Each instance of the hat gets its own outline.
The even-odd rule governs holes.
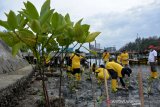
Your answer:
[[[152,49],[154,48],[154,45],[151,45],[147,48]]]
[[[122,69],[122,76],[125,77],[123,76],[128,75],[129,78],[130,76],[130,75],[132,72],[133,71],[129,68],[126,68]]]
[[[102,63],[100,66],[101,68],[105,68],[105,67]]]

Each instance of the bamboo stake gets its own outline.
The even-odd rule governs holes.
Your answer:
[[[91,81],[92,95],[94,103],[94,107],[96,107],[96,103],[95,92],[93,82],[94,84],[94,76],[92,79],[91,74],[92,74],[91,61],[91,51],[90,53],[90,57],[89,60],[90,58],[89,65],[89,74]],[[91,49],[90,45],[90,41],[89,44],[89,49]]]
[[[142,75],[142,71],[140,66],[139,68],[138,74],[139,78],[139,92],[141,104],[141,107],[144,107],[144,101],[143,88]]]
[[[108,86],[106,78],[106,74],[105,69],[103,69],[104,77],[104,83],[106,92],[107,98],[107,107],[110,107],[110,101],[109,97]]]

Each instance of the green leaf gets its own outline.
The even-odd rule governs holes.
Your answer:
[[[11,37],[8,33],[4,32],[0,32],[0,37],[7,45],[12,46],[13,45],[13,41]]]
[[[52,27],[55,29],[57,29],[58,25],[59,18],[59,14],[56,12],[55,12],[52,17],[51,22],[52,20]]]
[[[58,35],[57,39],[56,39],[60,46],[67,46],[72,43],[69,37],[63,34],[59,36]]]
[[[65,19],[64,18],[60,13],[59,15],[59,21],[57,31],[60,31],[65,28],[67,24],[66,23]]]
[[[39,21],[35,19],[35,21],[34,19],[31,23],[31,29],[36,33],[40,33],[41,32],[41,28],[40,23]]]
[[[48,42],[47,47],[46,45],[47,53],[48,53],[52,51],[57,51],[58,50],[58,46],[57,42],[53,39],[50,39]]]
[[[28,21],[28,19],[24,18],[24,17],[20,12],[17,16],[18,24],[18,26],[19,24],[18,29],[23,29],[27,23]]]
[[[42,6],[41,9],[40,16],[42,16],[47,12],[50,10],[50,0],[46,0]]]
[[[75,25],[75,26],[80,25],[81,25],[81,23],[83,19],[83,18],[79,20]]]
[[[23,15],[25,17],[30,21],[32,20],[32,19],[29,15],[25,9],[22,10],[24,11],[19,11],[19,13]]]
[[[62,31],[66,26],[67,25],[65,20],[63,16],[60,14],[58,14],[57,12],[53,14],[52,19],[51,18],[52,24],[53,32],[55,32],[59,33],[59,31],[62,32]]]
[[[84,48],[88,51],[94,55],[97,55],[97,52],[93,50],[91,50],[83,46],[82,47]]]
[[[28,19],[26,19],[22,20],[19,24],[19,29],[20,29],[24,28],[27,23],[28,23]]]
[[[9,26],[7,22],[8,21],[4,21],[0,20],[0,26],[4,27],[5,29],[9,30]]]
[[[90,33],[87,37],[85,41],[86,42],[90,42],[94,41],[96,37],[101,33],[99,32],[92,32],[94,33]]]
[[[42,33],[50,33],[52,30],[50,23],[44,23],[42,26]]]
[[[48,19],[50,19],[53,13],[54,9],[50,10],[44,12],[46,13],[42,13],[44,14],[40,16],[39,20],[42,26],[45,22],[51,21]]]
[[[29,16],[33,19],[38,19],[39,17],[38,11],[37,10],[33,4],[31,2],[27,1],[27,3],[24,3],[24,4],[26,8],[26,10]]]
[[[90,25],[86,24],[82,25],[82,28],[84,32],[88,33],[89,31]]]
[[[8,24],[11,30],[15,30],[18,26],[18,23],[17,18],[14,12],[12,11],[10,11],[7,19]]]
[[[84,34],[84,32],[82,27],[83,26],[79,24],[81,23],[77,22],[76,25],[75,24],[73,31],[74,29],[74,37],[75,41],[77,41],[79,43],[83,43],[86,37]]]
[[[34,47],[36,43],[36,39],[33,39],[29,37],[24,38],[22,39],[26,42],[24,43],[30,46],[30,47]]]
[[[38,35],[38,42],[42,44],[45,44],[47,40],[48,36],[46,35]]]
[[[27,29],[23,29],[18,31],[17,31],[19,35],[22,39],[27,37],[28,38],[29,37],[33,39],[35,39],[35,36],[32,31],[31,31]]]
[[[65,19],[66,23],[70,26],[73,26],[73,22],[71,22],[69,14],[67,14],[65,15]]]
[[[23,45],[23,44],[24,43],[20,42],[18,43],[13,46],[12,47],[12,55],[14,56],[18,53],[20,49]]]

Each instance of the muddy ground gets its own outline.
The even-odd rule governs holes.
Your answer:
[[[110,106],[113,107],[140,107],[140,103],[138,79],[138,74],[139,68],[141,68],[143,80],[143,87],[144,103],[145,107],[159,107],[160,101],[160,79],[148,80],[149,74],[149,66],[143,65],[140,66],[131,66],[133,73],[130,80],[130,85],[133,87],[127,91],[128,90],[119,90],[118,92],[114,93],[111,92],[111,88],[110,80],[108,80],[108,84],[110,101]],[[95,78],[94,74],[91,74],[91,80],[89,74],[87,68],[82,75],[82,79],[78,84],[74,84],[74,80],[72,79],[67,78],[65,71],[63,72],[62,83],[62,96],[64,97],[65,101],[65,107],[106,107],[107,104],[104,83],[100,85],[99,85],[96,78]],[[35,76],[34,75],[30,84],[22,96],[21,94],[17,101],[17,106],[15,107],[35,107],[43,101],[41,83],[41,81],[37,80],[35,80]],[[46,82],[49,95],[49,97],[58,98],[59,90],[59,78],[58,76],[56,77],[48,77],[48,79]],[[158,71],[160,71],[160,67],[158,67]],[[75,89],[74,85],[77,85]]]

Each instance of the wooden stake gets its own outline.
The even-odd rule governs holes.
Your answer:
[[[104,83],[106,92],[107,98],[107,107],[110,107],[110,102],[108,90],[108,86],[106,78],[106,74],[105,69],[103,69],[104,77]]]
[[[144,107],[144,101],[143,88],[142,75],[142,71],[140,66],[139,68],[138,74],[139,78],[139,94],[141,103],[141,107]]]

